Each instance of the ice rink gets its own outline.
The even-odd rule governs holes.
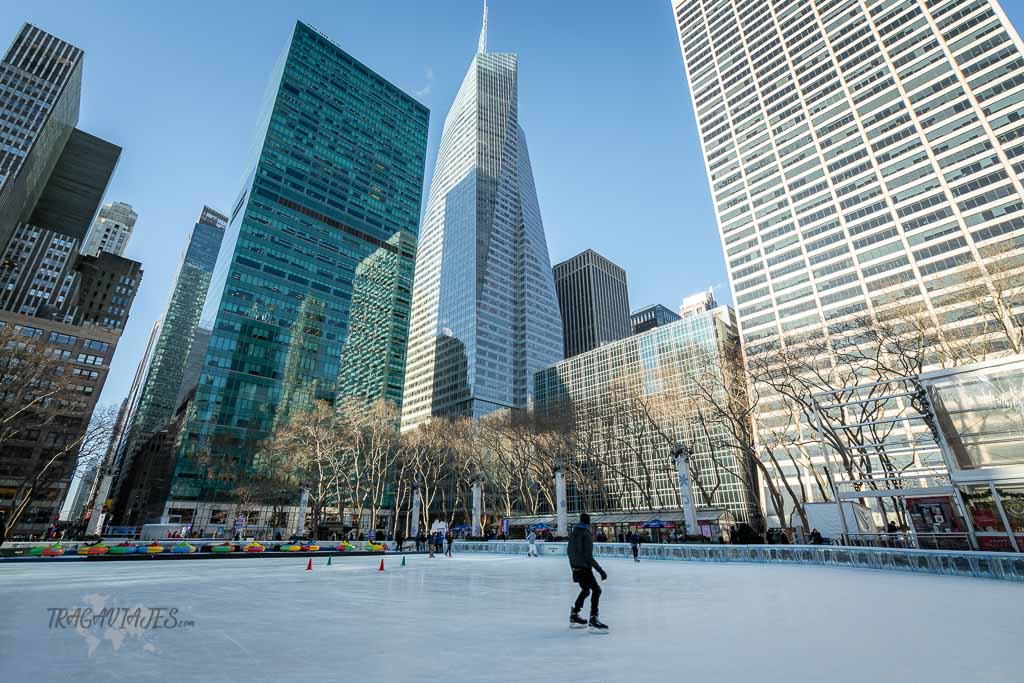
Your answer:
[[[993,581],[828,568],[607,560],[601,615],[612,631],[605,636],[567,628],[568,611],[576,592],[565,559],[458,554],[454,559],[409,556],[406,568],[392,555],[381,574],[376,557],[315,558],[314,571],[305,571],[306,558],[191,561],[0,563],[0,681],[358,681],[591,681],[786,681],[930,681],[1023,681],[1019,649],[1024,629],[1024,586]],[[48,608],[177,608],[170,629],[77,627]]]

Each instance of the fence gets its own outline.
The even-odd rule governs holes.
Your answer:
[[[815,565],[971,577],[1024,582],[1024,556],[1018,554],[969,551],[925,550],[836,546],[800,546],[684,544],[640,545],[640,557],[645,559],[708,562]],[[457,541],[454,547],[455,552],[527,555],[528,544],[524,542],[491,542]],[[594,556],[632,558],[630,544],[608,543],[595,543]],[[543,543],[540,554],[565,555],[566,543]]]

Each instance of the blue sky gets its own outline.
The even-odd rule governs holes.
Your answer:
[[[163,312],[185,238],[204,203],[228,212],[239,187],[267,77],[297,18],[311,23],[367,65],[417,97],[432,110],[426,174],[428,184],[443,122],[476,46],[483,0],[220,0],[157,2],[118,0],[37,0],[10,4],[0,15],[0,42],[8,43],[26,20],[86,50],[81,127],[125,148],[105,200],[130,202],[141,215],[126,255],[142,262],[146,273],[100,403],[117,403],[126,395],[153,321]],[[661,302],[675,309],[684,295],[713,286],[721,302],[730,296],[669,0],[491,0],[488,48],[520,54],[520,122],[526,130],[552,263],[591,247],[627,269],[632,307]],[[1024,0],[1005,0],[1003,6],[1019,27]]]

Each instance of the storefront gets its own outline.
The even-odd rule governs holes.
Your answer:
[[[922,375],[942,438],[942,445],[950,471],[950,479],[959,489],[970,517],[979,548],[985,550],[1021,552],[1024,547],[1024,357],[1016,356],[1008,359]]]

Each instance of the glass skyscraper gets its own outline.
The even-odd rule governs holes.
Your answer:
[[[656,517],[664,521],[684,519],[678,495],[678,479],[670,453],[673,443],[685,443],[692,454],[690,465],[697,507],[727,509],[739,520],[748,521],[758,507],[750,483],[753,479],[752,466],[721,423],[708,422],[701,426],[700,402],[687,400],[698,394],[698,382],[719,393],[734,384],[738,365],[730,361],[738,352],[739,344],[734,311],[727,306],[717,306],[589,350],[536,373],[536,409],[546,419],[568,420],[582,445],[575,474],[566,484],[570,512],[642,513],[619,521],[640,522]]]
[[[809,338],[831,340],[862,318],[879,320],[912,306],[930,319],[948,340],[987,334],[977,297],[995,296],[1000,283],[1019,278],[1024,242],[1024,44],[996,0],[673,0],[673,8],[747,360]],[[1011,327],[1024,325],[1022,302],[1009,303],[1003,322]],[[808,472],[792,472],[793,481],[810,480]]]
[[[436,415],[478,417],[502,408],[525,408],[532,393],[533,373],[563,358],[562,325],[524,132],[518,122],[518,74],[516,54],[486,52],[486,6],[479,46],[445,122],[418,248],[401,428],[408,429]]]
[[[429,117],[428,109],[360,62],[312,27],[299,21],[272,76],[258,129],[253,161],[228,226],[203,318],[215,324],[176,466],[167,511],[168,517],[202,524],[211,511],[195,501],[217,501],[232,485],[233,473],[249,465],[255,444],[284,419],[317,399],[335,400],[360,263],[383,250],[405,261],[404,269],[412,271],[413,251],[402,242],[415,242],[418,231]],[[400,297],[393,300],[400,316],[409,314]],[[406,338],[395,334],[386,343],[402,347]],[[345,364],[375,361],[352,355]]]
[[[169,422],[178,408],[177,401],[193,340],[226,228],[227,217],[209,207],[204,207],[190,234],[164,315],[156,324],[151,342],[137,371],[125,418],[125,428],[116,454],[115,467],[123,473],[127,471],[136,448]]]

